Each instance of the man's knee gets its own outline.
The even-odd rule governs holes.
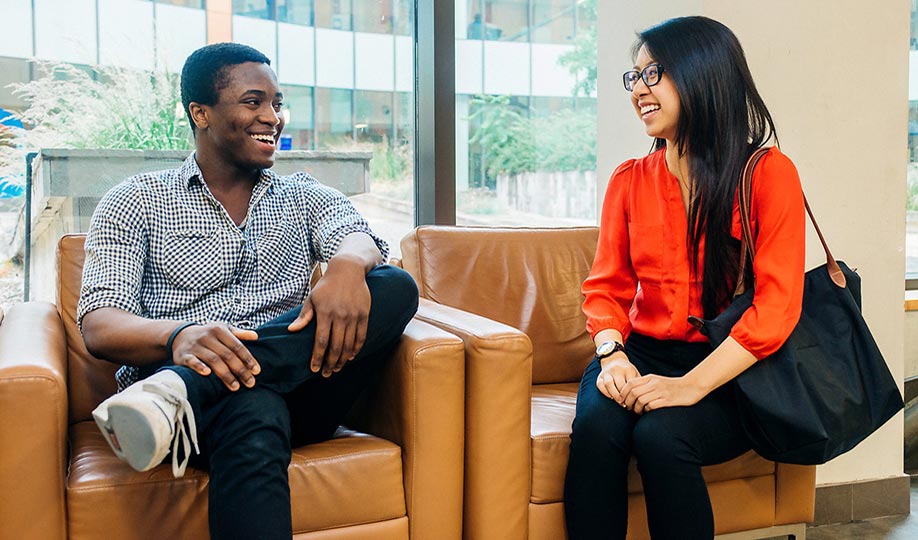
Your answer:
[[[367,274],[367,283],[373,299],[373,307],[383,307],[395,313],[410,312],[409,319],[417,310],[419,293],[417,285],[411,275],[400,268],[389,265],[383,265],[375,268]]]

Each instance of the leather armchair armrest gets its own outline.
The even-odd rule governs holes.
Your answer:
[[[348,425],[394,442],[401,447],[410,534],[411,538],[432,538],[448,540],[459,540],[462,536],[463,443],[464,433],[464,355],[462,342],[455,336],[415,319],[409,323],[396,350],[381,379],[356,406],[349,419]]]
[[[775,525],[813,522],[815,510],[815,497],[816,467],[799,465],[776,463],[775,474],[776,478],[775,493],[776,491]]]
[[[31,302],[14,306],[0,325],[0,440],[0,538],[49,539],[66,538],[65,503],[64,497],[67,443],[67,355],[65,331],[55,305],[43,302]]]
[[[531,429],[532,345],[528,336],[517,329],[471,313],[421,298],[417,317],[460,337],[465,345],[466,371],[466,424],[464,526],[465,538],[525,539],[527,534],[531,470]]]

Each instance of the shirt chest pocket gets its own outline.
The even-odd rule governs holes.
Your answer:
[[[284,219],[266,231],[256,242],[257,265],[259,278],[265,283],[272,283],[294,279],[301,280],[305,283],[309,278],[311,268],[309,256],[305,247],[305,241],[297,224],[291,220]]]
[[[166,234],[163,245],[163,271],[166,277],[173,286],[180,289],[203,291],[211,291],[225,285],[232,279],[234,268],[238,259],[237,243],[214,228],[175,228]]]

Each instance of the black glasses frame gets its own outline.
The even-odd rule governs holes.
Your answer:
[[[638,78],[641,78],[647,87],[651,87],[657,85],[661,80],[665,70],[662,64],[656,63],[649,64],[639,71],[635,69],[624,72],[622,77],[624,86],[626,91],[632,92],[636,83]],[[648,79],[648,69],[655,68],[657,69],[657,77],[655,81],[651,82]],[[630,79],[628,75],[632,76]]]

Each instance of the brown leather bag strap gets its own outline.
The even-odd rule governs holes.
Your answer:
[[[743,294],[745,288],[744,278],[747,261],[753,261],[755,255],[754,236],[751,225],[752,175],[755,165],[770,149],[762,147],[753,152],[746,164],[738,191],[738,200],[742,229],[740,270],[735,295]],[[831,279],[838,286],[844,288],[846,284],[846,279],[839,265],[832,255],[804,193],[803,197],[806,210],[825,252],[827,269]]]
[[[738,297],[746,288],[745,280],[747,260],[751,262],[754,258],[755,252],[751,222],[752,179],[754,168],[758,161],[770,150],[763,147],[754,151],[745,165],[738,189],[738,203],[741,221],[742,234],[740,254],[741,254],[740,268],[734,295]]]

